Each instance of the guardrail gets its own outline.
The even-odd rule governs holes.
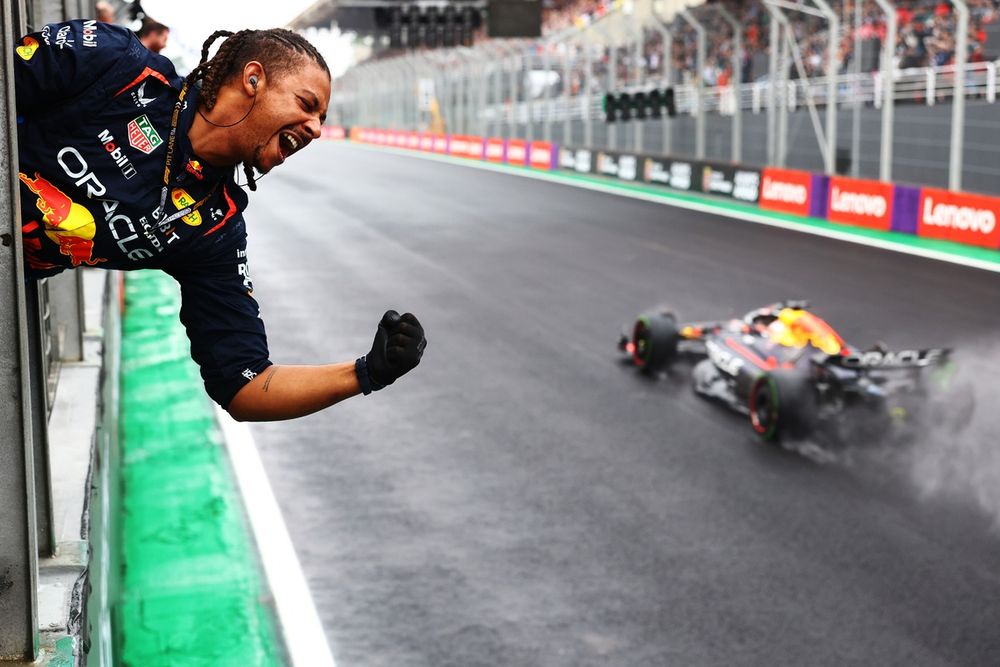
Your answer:
[[[82,358],[82,286],[76,274],[54,280],[31,282],[25,280],[21,240],[16,128],[12,61],[17,39],[33,27],[69,16],[79,17],[91,14],[94,6],[81,0],[60,3],[0,0],[0,124],[4,129],[0,153],[0,237],[0,281],[6,293],[0,300],[0,394],[5,397],[0,403],[0,659],[35,659],[39,638],[37,594],[38,556],[53,556],[56,550],[48,453],[48,423],[61,361]]]

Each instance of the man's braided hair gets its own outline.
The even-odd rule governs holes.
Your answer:
[[[330,70],[324,59],[314,46],[299,34],[289,30],[276,28],[265,30],[244,30],[236,32],[221,30],[215,32],[204,42],[199,64],[189,75],[188,80],[192,83],[201,79],[201,102],[209,111],[215,106],[219,90],[225,82],[242,72],[246,63],[255,60],[260,62],[273,75],[292,69],[303,56],[309,58],[330,75]],[[252,163],[244,162],[243,167],[250,190],[256,190]],[[226,38],[212,58],[208,59],[209,49],[220,36]]]

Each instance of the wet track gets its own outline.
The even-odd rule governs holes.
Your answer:
[[[743,418],[695,398],[686,380],[651,382],[620,364],[613,347],[619,327],[646,307],[667,302],[683,320],[729,316],[780,298],[804,297],[851,341],[906,346],[952,345],[984,351],[1000,327],[1000,275],[993,274],[564,186],[323,142],[264,179],[248,213],[251,267],[276,362],[301,363],[350,360],[369,349],[375,324],[386,307],[413,310],[425,325],[429,343],[422,365],[392,388],[295,422],[252,427],[340,667],[387,666],[988,665],[1000,660],[1000,533],[990,528],[990,490],[974,487],[998,479],[997,444],[960,445],[944,434],[905,453],[865,452],[852,463],[818,464],[800,455],[756,445]],[[936,478],[937,466],[962,461],[944,482]],[[997,371],[996,355],[980,368]]]

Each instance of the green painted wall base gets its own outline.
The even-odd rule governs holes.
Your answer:
[[[114,609],[117,651],[121,664],[135,667],[230,666],[247,667],[282,664],[282,654],[262,577],[211,405],[189,351],[189,344],[178,318],[179,295],[175,282],[163,273],[131,272],[126,278],[122,347],[121,423],[122,461],[122,593]]]

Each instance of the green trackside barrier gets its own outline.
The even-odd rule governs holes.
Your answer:
[[[571,185],[592,186],[605,190],[636,194],[666,201],[686,202],[706,206],[723,215],[727,212],[757,216],[801,227],[827,231],[850,237],[865,238],[892,244],[902,249],[906,247],[940,253],[1000,267],[1000,251],[953,242],[926,238],[895,231],[883,231],[835,223],[824,220],[771,211],[752,204],[745,204],[699,193],[688,193],[646,183],[626,182],[613,178],[564,170],[545,171],[526,166],[493,163],[454,156],[352,141],[351,146],[371,150],[388,152],[436,161],[469,166],[502,173],[529,174],[534,178]]]
[[[89,535],[90,555],[89,559],[87,617],[84,632],[84,644],[89,647],[86,660],[91,667],[113,667],[115,656],[112,643],[111,602],[120,598],[121,573],[119,545],[121,531],[120,447],[118,418],[119,410],[121,324],[119,301],[118,276],[117,272],[108,274],[103,299],[102,344],[102,360],[98,402],[98,418],[90,470]]]
[[[267,592],[211,404],[189,351],[189,342],[179,321],[179,292],[173,280],[159,271],[127,273],[121,347],[121,584],[120,598],[113,603],[115,663],[135,667],[251,667],[283,664],[283,657]]]

